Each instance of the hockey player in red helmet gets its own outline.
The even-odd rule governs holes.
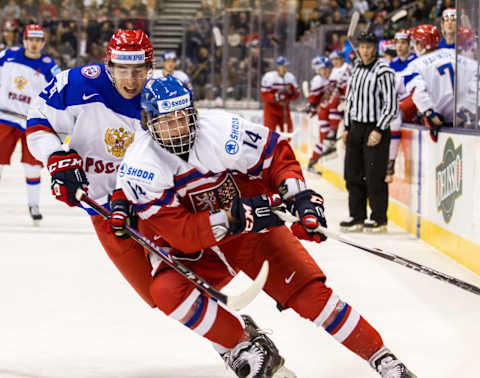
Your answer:
[[[475,34],[471,28],[467,26],[459,26],[457,40],[458,40],[459,50],[464,53],[470,52],[472,50],[476,47],[476,38]]]
[[[421,56],[436,49],[440,43],[441,37],[440,33],[437,28],[433,25],[427,24],[416,26],[412,31],[411,36],[417,55]]]
[[[82,206],[75,195],[78,189],[85,191],[94,200],[112,209],[114,221],[128,217],[131,225],[135,225],[135,216],[131,214],[129,205],[121,191],[116,191],[116,174],[126,151],[133,142],[140,127],[141,110],[140,95],[143,86],[153,66],[153,47],[145,32],[141,30],[116,30],[107,47],[105,64],[89,64],[60,72],[37,98],[33,99],[27,123],[27,139],[33,155],[47,166],[51,175],[52,195],[69,206]],[[85,209],[90,216],[99,241],[116,267],[147,304],[156,307],[149,292],[151,267],[144,254],[143,248],[98,215],[90,209]],[[68,148],[64,145],[67,136],[72,137]]]
[[[144,31],[140,29],[134,30],[125,30],[119,29],[113,35],[107,47],[106,63],[107,69],[111,77],[118,92],[125,98],[133,98],[139,94],[148,75],[151,74],[153,67],[153,47],[148,37]]]

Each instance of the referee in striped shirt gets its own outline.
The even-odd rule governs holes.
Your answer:
[[[395,74],[388,64],[378,57],[377,50],[377,39],[372,33],[364,32],[358,37],[358,53],[360,58],[354,69],[347,89],[345,118],[344,122],[345,128],[342,138],[346,146],[344,176],[349,196],[349,206],[350,218],[340,223],[342,231],[385,231],[387,226],[388,185],[385,181],[387,165],[389,157],[390,134],[390,122],[398,112],[398,102],[395,87]],[[367,218],[367,198],[369,202],[371,210],[370,220]]]

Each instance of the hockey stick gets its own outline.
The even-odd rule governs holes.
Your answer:
[[[358,55],[357,51],[357,47],[355,43],[354,42],[354,38],[357,33],[359,19],[361,14],[357,11],[355,11],[352,15],[347,33],[347,39],[352,47],[352,48],[357,56]]]
[[[366,247],[344,238],[333,232],[321,226],[319,226],[315,231],[320,232],[330,238],[359,249],[395,263],[397,263],[406,267],[440,280],[447,282],[453,285],[475,294],[480,295],[480,288],[471,284],[448,275],[410,260],[377,248]],[[298,218],[285,211],[287,210],[283,208],[279,208],[273,211],[281,219],[286,222],[299,222]]]
[[[309,88],[309,84],[308,81],[304,80],[302,83],[302,92],[305,98],[308,99],[310,94]]]
[[[259,273],[252,284],[243,292],[237,295],[227,295],[216,289],[189,268],[177,261],[173,259],[169,253],[161,248],[130,226],[126,226],[126,231],[129,236],[149,251],[154,253],[159,256],[166,265],[175,270],[191,282],[199,289],[214,298],[225,304],[236,311],[240,310],[249,304],[258,294],[263,288],[268,276],[269,268],[268,260],[264,261]],[[105,219],[109,219],[111,214],[108,210],[89,197],[83,191],[78,190],[76,196],[78,200],[83,202],[92,208]]]

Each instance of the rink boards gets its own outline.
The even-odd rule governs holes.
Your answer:
[[[480,274],[480,196],[476,195],[476,184],[480,179],[480,137],[449,132],[440,132],[437,144],[432,141],[426,129],[415,125],[405,125],[402,129],[402,139],[395,166],[395,180],[390,186],[389,219],[478,274]],[[302,164],[306,164],[318,136],[318,129],[315,125],[315,121],[303,113],[293,112],[292,117],[297,131],[293,134],[292,144]],[[344,190],[343,170],[344,150],[341,142],[337,142],[338,151],[335,156],[320,162],[316,168],[323,170],[323,176],[327,181]],[[255,122],[262,122],[262,110],[244,110],[234,109],[235,112]]]

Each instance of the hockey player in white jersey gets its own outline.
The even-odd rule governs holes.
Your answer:
[[[46,41],[46,34],[42,26],[35,24],[28,24],[25,29],[23,35],[23,47],[13,47],[0,52],[0,178],[4,166],[10,164],[10,160],[18,140],[21,140],[22,152],[21,161],[24,165],[28,202],[29,213],[35,223],[41,220],[42,216],[39,210],[40,194],[40,180],[42,164],[32,156],[27,146],[25,133],[27,113],[31,102],[53,78],[60,70],[52,58],[41,53]]]
[[[438,137],[438,128],[442,126],[452,126],[454,117],[454,82],[455,50],[451,49],[437,49],[440,39],[440,34],[437,28],[432,25],[426,24],[415,27],[411,33],[412,42],[419,57],[412,61],[404,71],[403,78],[403,84],[407,92],[413,92],[412,99],[414,104],[423,117],[426,126],[430,129],[430,133],[432,140],[436,141]]]
[[[106,64],[77,67],[61,72],[43,91],[32,104],[27,121],[27,138],[29,147],[36,158],[46,164],[51,175],[52,194],[59,200],[71,206],[80,206],[75,196],[77,189],[86,190],[91,198],[110,208],[116,219],[128,211],[129,204],[119,191],[115,192],[116,173],[126,151],[134,140],[136,131],[140,126],[140,95],[143,85],[152,69],[153,59],[153,48],[147,35],[141,30],[116,30],[107,47]],[[106,252],[123,275],[149,305],[155,306],[149,292],[151,280],[150,268],[142,247],[132,239],[123,239],[124,233],[114,229],[91,209],[87,208],[98,237]],[[71,137],[70,149],[66,151],[62,145],[67,136]]]
[[[175,69],[178,63],[177,54],[173,51],[169,50],[164,52],[161,56],[163,67],[160,69],[154,69],[152,77],[155,78],[162,78],[167,75],[171,75],[181,81],[184,85],[190,89],[192,89],[191,83],[189,78],[187,74],[183,71]]]
[[[300,166],[289,144],[274,131],[221,110],[210,111],[199,115],[193,105],[191,92],[172,76],[162,79],[148,79],[142,94],[142,124],[146,131],[137,133],[133,145],[128,149],[118,175],[119,185],[133,204],[142,220],[139,224],[141,233],[169,248],[171,253],[216,287],[221,289],[241,270],[251,277],[257,274],[263,261],[269,259],[270,274],[263,290],[277,301],[279,309],[292,309],[329,333],[339,342],[365,360],[384,378],[410,378],[415,376],[385,347],[379,333],[348,304],[340,299],[325,283],[326,277],[298,239],[320,242],[326,238],[315,230],[319,224],[326,226],[322,196],[306,187]],[[294,377],[283,365],[283,359],[270,339],[256,327],[250,317],[242,316],[201,292],[183,276],[151,257],[155,275],[150,291],[157,307],[171,317],[210,341],[236,374],[241,378]],[[292,224],[291,233],[270,208],[283,202],[290,213],[299,218],[299,222]]]
[[[297,81],[294,75],[288,71],[289,61],[286,57],[280,56],[275,59],[276,70],[269,71],[262,77],[261,86],[261,96],[264,103],[263,124],[272,130],[277,129],[284,133],[293,133],[293,124],[290,112],[290,103],[296,101],[300,94]]]

